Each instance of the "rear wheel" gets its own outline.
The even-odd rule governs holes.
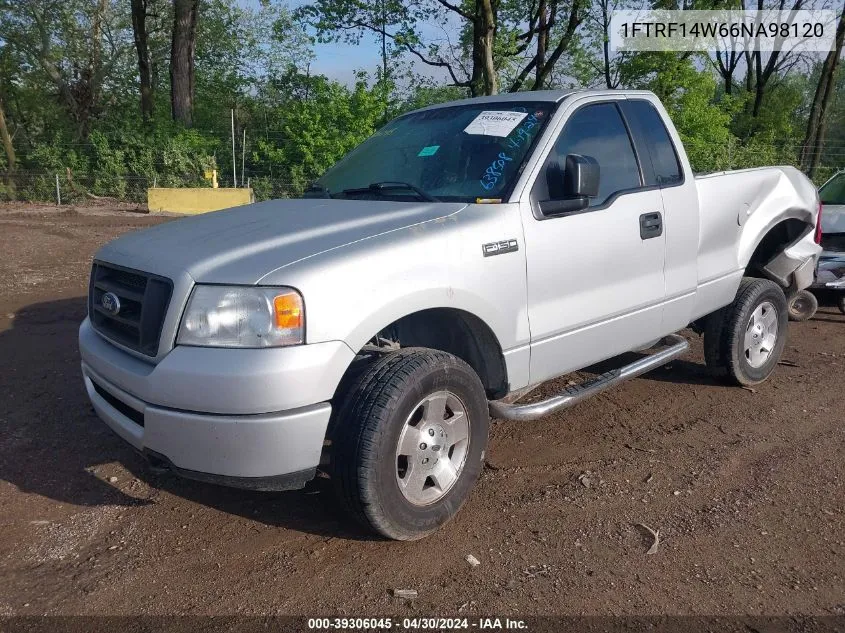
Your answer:
[[[815,314],[818,308],[818,302],[815,296],[809,290],[802,290],[791,294],[787,299],[789,320],[799,322],[805,321],[811,319]]]
[[[740,385],[753,385],[764,381],[771,374],[780,358],[786,342],[788,318],[787,302],[783,292],[779,286],[768,280],[752,278],[743,278],[733,303],[707,316],[704,331],[704,349],[707,366],[715,377]]]
[[[349,390],[338,410],[334,433],[331,471],[337,493],[343,505],[365,526],[386,537],[399,540],[419,539],[434,531],[453,517],[464,504],[482,469],[489,427],[487,398],[478,376],[465,362],[448,353],[422,348],[407,348],[386,356],[369,367]]]
[[[841,295],[838,301],[838,307],[840,311],[844,314],[845,314],[845,294]]]

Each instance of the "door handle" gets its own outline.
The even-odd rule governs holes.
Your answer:
[[[653,212],[640,215],[640,236],[642,240],[658,237],[662,234],[662,214],[659,212]]]

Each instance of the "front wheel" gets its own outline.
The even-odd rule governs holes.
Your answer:
[[[841,295],[838,301],[838,307],[840,311],[844,314],[845,314],[845,294]]]
[[[448,353],[424,348],[407,348],[386,356],[369,367],[349,390],[338,410],[333,440],[331,473],[340,502],[363,524],[383,536],[398,540],[415,540],[430,534],[452,518],[464,504],[482,469],[488,436],[489,420],[487,398],[478,376],[465,362]]]
[[[706,320],[704,330],[704,349],[707,366],[715,377],[744,386],[757,384],[767,379],[780,360],[787,338],[788,314],[786,298],[781,288],[773,282],[765,279],[743,278],[733,303],[709,315]]]

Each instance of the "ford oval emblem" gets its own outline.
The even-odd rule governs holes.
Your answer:
[[[118,296],[112,292],[107,292],[102,295],[100,303],[104,310],[110,314],[115,315],[119,313],[121,306]]]

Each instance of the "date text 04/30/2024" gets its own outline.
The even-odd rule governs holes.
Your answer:
[[[308,629],[313,631],[344,630],[389,630],[393,629],[404,630],[441,630],[445,629],[464,630],[474,629],[491,631],[512,630],[528,630],[528,625],[524,620],[518,619],[491,617],[469,618],[414,617],[401,619],[385,618],[309,618],[307,622]]]

